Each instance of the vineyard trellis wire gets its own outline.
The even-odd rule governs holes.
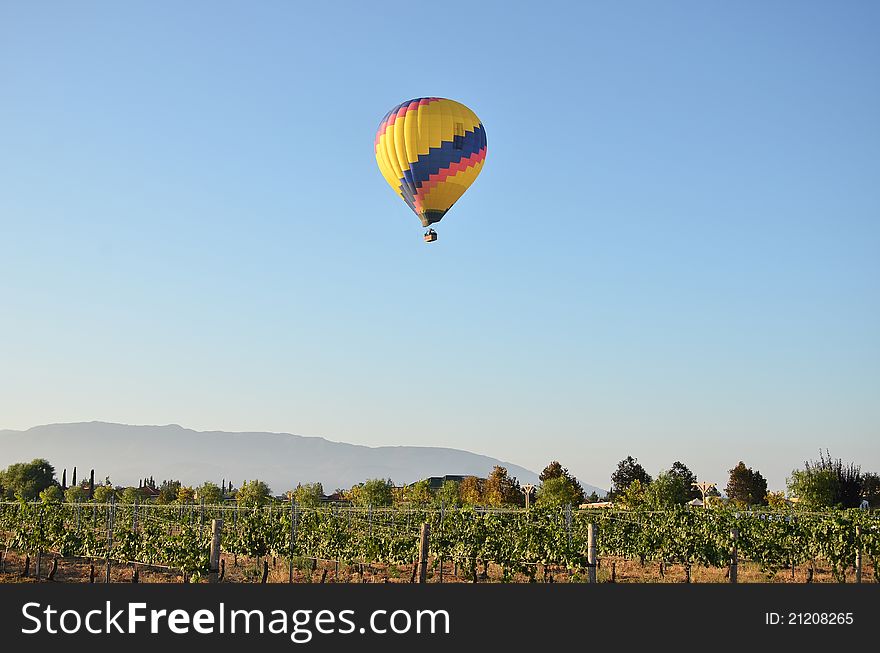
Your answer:
[[[676,508],[666,511],[572,510],[568,507],[519,509],[451,508],[299,507],[281,502],[262,507],[194,504],[190,505],[0,502],[0,536],[6,548],[23,552],[52,551],[63,557],[83,557],[167,567],[193,576],[208,573],[212,519],[224,519],[221,547],[226,554],[255,558],[310,559],[365,564],[412,565],[417,557],[420,524],[429,523],[432,566],[453,560],[469,576],[476,576],[479,565],[491,562],[500,567],[502,581],[512,581],[519,573],[534,582],[540,566],[550,565],[577,572],[586,568],[588,524],[598,525],[598,554],[648,561],[662,561],[690,566],[727,567],[735,529],[740,559],[755,562],[769,577],[783,569],[817,560],[825,560],[835,579],[843,581],[859,550],[877,568],[880,557],[880,520],[875,513],[859,510],[837,510],[822,512]]]

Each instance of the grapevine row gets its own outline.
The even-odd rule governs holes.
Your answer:
[[[211,506],[4,503],[0,505],[0,536],[5,547],[25,552],[54,551],[63,556],[78,556],[167,566],[193,574],[208,571],[211,519],[223,518],[222,550],[231,555],[254,557],[306,557],[366,563],[411,564],[417,555],[419,526],[426,521],[430,526],[430,550],[435,564],[442,559],[460,561],[467,572],[474,573],[480,560],[500,564],[505,581],[520,573],[534,579],[538,565],[554,565],[577,571],[586,565],[588,524],[598,525],[598,554],[608,556],[716,567],[728,565],[735,534],[740,558],[756,562],[769,576],[786,567],[824,559],[840,581],[859,550],[877,566],[880,555],[880,518],[863,510],[843,510],[815,513],[677,509],[663,512],[546,509],[491,511],[469,508],[443,510],[421,509],[298,508],[284,505],[255,508]]]

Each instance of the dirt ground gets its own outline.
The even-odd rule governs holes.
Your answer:
[[[337,566],[336,561],[315,561],[304,559],[297,560],[292,573],[295,583],[410,583],[413,577],[413,566],[366,565],[341,563]],[[638,561],[619,558],[605,558],[600,560],[597,576],[598,582],[639,583],[687,583],[687,571],[683,565],[663,564],[647,561],[643,567]],[[222,582],[245,583],[261,583],[265,569],[267,583],[289,583],[289,565],[284,559],[247,559],[224,554],[222,558]],[[808,565],[796,567],[793,575],[790,569],[781,570],[771,577],[761,571],[756,564],[740,561],[737,580],[741,583],[806,583],[812,574],[812,582],[823,583],[836,582],[827,566],[820,562],[813,569]],[[25,576],[26,556],[9,550],[0,565],[0,583],[47,582],[53,567],[54,556],[45,553],[42,557],[39,579],[36,575],[36,557],[31,555],[29,574]],[[59,558],[52,582],[88,583],[93,574],[95,584],[106,582],[106,563],[103,559]],[[136,570],[138,583],[182,583],[184,579],[180,571],[146,565],[112,563],[110,567],[110,583],[132,583]],[[586,582],[586,570],[573,573],[561,568],[537,566],[536,582]],[[429,567],[427,583],[470,583],[474,580],[447,560],[443,566],[442,582],[439,567]],[[696,566],[691,568],[690,581],[694,583],[728,583],[728,569]],[[484,575],[483,566],[479,565],[478,582],[502,582],[501,567],[490,563]],[[862,582],[877,582],[876,573],[867,559],[863,566]],[[848,569],[845,582],[855,582],[855,569]],[[512,582],[530,582],[527,576],[517,575]],[[190,582],[208,582],[207,577],[189,579]]]

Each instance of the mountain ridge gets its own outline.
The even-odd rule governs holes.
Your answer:
[[[115,484],[136,485],[138,480],[148,476],[181,480],[184,484],[197,485],[207,480],[218,481],[222,479],[236,483],[257,478],[264,481],[278,494],[295,487],[297,483],[321,482],[327,492],[337,488],[346,488],[370,478],[391,478],[396,484],[409,483],[431,476],[451,474],[487,476],[495,464],[503,466],[522,483],[538,483],[538,474],[523,467],[485,455],[448,447],[397,445],[369,446],[330,440],[324,437],[262,431],[199,431],[176,424],[154,425],[131,425],[100,421],[42,424],[25,430],[0,429],[0,469],[17,462],[46,458],[59,470],[77,465],[80,480],[93,468],[101,480],[109,474]],[[583,483],[586,492],[596,491],[601,495],[605,491]]]

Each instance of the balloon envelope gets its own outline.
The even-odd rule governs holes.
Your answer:
[[[476,114],[463,104],[444,98],[429,97],[410,100],[391,109],[380,122],[375,139],[375,152],[378,165],[387,182],[416,214],[424,226],[438,222],[474,181],[482,169],[486,154],[487,144],[485,129]]]

